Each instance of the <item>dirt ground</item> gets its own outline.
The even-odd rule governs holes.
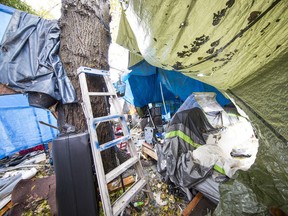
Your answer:
[[[131,203],[140,205],[136,210],[130,206],[127,207],[123,213],[123,215],[147,216],[154,215],[164,216],[170,215],[168,216],[180,215],[189,202],[183,199],[176,195],[177,190],[166,184],[161,180],[161,175],[157,172],[156,163],[157,162],[152,159],[148,161],[146,160],[142,160],[142,164],[146,173],[150,188],[154,196],[154,200],[149,200],[145,192],[140,192],[134,199]]]

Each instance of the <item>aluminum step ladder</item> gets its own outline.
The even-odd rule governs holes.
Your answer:
[[[145,188],[150,198],[153,199],[151,191],[148,185],[148,181],[145,176],[144,171],[139,158],[135,147],[131,140],[130,134],[124,115],[122,115],[119,102],[114,88],[110,79],[109,71],[99,70],[81,66],[77,71],[79,78],[83,102],[82,107],[87,121],[88,129],[90,136],[90,142],[97,178],[103,208],[105,216],[115,215],[119,215],[139,192]],[[131,156],[132,157],[105,175],[101,155],[101,151],[112,147],[125,141],[129,142],[127,146]],[[119,176],[133,165],[137,174],[137,181],[111,205],[107,184]],[[109,121],[118,119],[122,127],[123,137],[118,138],[103,144],[99,145],[96,129],[100,123]],[[94,118],[91,105],[90,96],[110,96],[111,102],[119,113],[120,114]],[[108,92],[89,92],[87,84],[86,75],[94,75],[103,76],[107,87]]]

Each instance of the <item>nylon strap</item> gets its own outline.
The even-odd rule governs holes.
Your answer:
[[[213,168],[214,170],[224,175],[226,175],[225,170],[221,167],[219,165],[215,164]]]
[[[166,138],[170,138],[178,136],[178,137],[182,139],[186,142],[193,146],[195,148],[197,148],[201,146],[201,145],[194,142],[191,138],[181,131],[179,130],[174,130],[176,131],[172,131],[166,134],[165,137]]]

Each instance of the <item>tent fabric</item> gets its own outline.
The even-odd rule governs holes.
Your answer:
[[[215,1],[211,0],[203,1],[197,0],[192,2],[188,0],[180,1],[165,0],[160,2],[151,0],[141,1],[132,0],[127,3],[123,17],[130,26],[126,30],[120,26],[118,35],[128,35],[132,33],[135,41],[123,43],[132,53],[134,49],[128,46],[136,42],[139,50],[144,59],[150,64],[168,70],[174,69],[187,75],[216,87],[236,101],[242,109],[246,111],[257,131],[260,142],[257,160],[248,172],[238,171],[233,179],[221,185],[221,197],[215,215],[267,215],[269,207],[277,207],[288,213],[287,173],[288,150],[287,146],[288,132],[287,128],[288,116],[287,108],[288,82],[287,58],[288,54],[288,28],[287,21],[288,13],[286,1],[277,0],[269,1],[245,1],[223,0]],[[121,40],[116,41],[121,45]],[[131,31],[125,31],[130,28]]]
[[[192,94],[185,100],[181,106],[177,111],[178,112],[179,112],[197,107],[201,108],[204,112],[206,116],[206,117],[210,123],[214,128],[220,128],[225,127],[232,124],[233,122],[237,122],[237,116],[229,116],[231,111],[226,107],[224,108],[228,111],[226,113],[223,108],[216,102],[216,94],[213,92],[197,92],[199,93],[194,93]]]
[[[209,132],[215,130],[206,117],[204,112],[198,107],[196,107],[191,109],[178,112],[173,116],[173,118],[169,124],[167,131],[166,130],[167,134],[172,131],[176,131],[176,128],[181,127],[179,124],[184,125],[188,129],[189,133],[185,131],[187,130],[182,129],[183,132],[191,137],[193,141],[197,143],[202,145],[206,143],[203,133]]]
[[[160,84],[161,82],[164,98],[166,100],[174,100],[178,98],[183,101],[193,92],[214,92],[218,95],[216,97],[218,102],[222,105],[227,105],[230,101],[223,96],[217,89],[211,86],[194,79],[193,79],[175,71],[167,71],[160,68],[157,68],[149,64],[145,61],[142,61],[129,68],[132,72],[122,76],[122,81],[125,81],[126,87],[124,99],[130,103],[138,107],[143,107],[149,103],[153,103],[162,102],[162,99],[160,89]]]
[[[199,79],[220,89],[227,89],[239,84],[247,77],[259,69],[273,58],[285,51],[286,37],[284,33],[287,29],[285,24],[287,12],[285,2],[280,0],[261,2],[263,1],[249,2],[230,1],[224,0],[218,1],[208,0],[204,2],[199,0],[192,3],[188,0],[177,2],[171,0],[167,0],[160,2],[150,0],[143,2],[131,0],[123,16],[126,20],[119,29],[119,38],[118,43],[121,44],[123,35],[127,36],[126,39],[135,39],[140,52],[144,59],[153,65],[170,70],[178,70],[188,75]],[[134,47],[130,47],[128,43],[124,44],[132,52]],[[127,23],[131,30],[127,31]],[[204,77],[197,76],[200,72]],[[239,61],[245,55],[245,60]],[[275,32],[277,32],[277,40],[275,37]],[[131,40],[130,44],[134,46]]]
[[[122,17],[121,15],[119,26],[120,26],[119,31],[123,32],[127,32],[125,34],[119,33],[121,34],[118,34],[116,39],[116,43],[120,44],[125,47],[128,48],[132,48],[128,50],[132,50],[133,53],[141,54],[139,50],[135,36],[128,22],[124,13],[124,11],[122,11]]]
[[[39,121],[42,121],[52,125],[57,126],[57,122],[55,118],[48,109],[46,110],[29,106],[28,99],[26,95],[20,94],[15,94],[13,95],[4,95],[0,96],[0,144],[0,159],[6,156],[8,156],[21,150],[24,150],[36,146],[40,144],[47,143],[54,139],[58,133],[58,131],[50,127],[40,124]]]
[[[8,85],[15,90],[23,92],[38,92],[47,94],[63,103],[63,104],[76,102],[76,94],[74,89],[64,70],[63,66],[58,55],[60,43],[60,29],[57,23],[57,20],[46,20],[39,17],[15,10],[9,22],[8,26],[1,26],[1,31],[5,31],[1,42],[0,59],[0,83]],[[0,13],[0,18],[7,17],[7,13],[3,9]],[[0,8],[5,7],[0,4]]]
[[[238,171],[234,177],[229,181],[227,183],[220,186],[220,190],[221,198],[218,206],[215,211],[215,215],[232,215],[238,212],[247,215],[269,215],[267,209],[272,207],[281,209],[285,212],[287,212],[287,196],[288,180],[287,169],[288,165],[287,154],[287,142],[283,142],[275,133],[260,120],[254,112],[239,100],[235,99],[235,102],[241,106],[245,112],[250,118],[253,124],[258,130],[259,146],[257,156],[255,162],[248,171]]]
[[[129,68],[133,66],[143,60],[143,58],[139,55],[135,54],[131,52],[129,52],[129,57],[128,68]]]
[[[201,189],[201,192],[217,204],[219,200],[219,183],[231,178],[238,170],[248,170],[255,161],[258,147],[258,140],[255,136],[254,131],[248,120],[242,117],[229,123],[228,115],[223,115],[222,124],[226,117],[227,124],[216,130],[207,117],[207,113],[203,110],[211,111],[207,105],[211,105],[211,95],[207,98],[204,92],[202,99],[206,104],[201,101],[202,106],[196,104],[196,107],[182,111],[176,113],[169,124],[165,137],[165,141],[163,145],[159,144],[157,148],[158,160],[158,168],[162,175],[166,176],[170,181],[184,189],[189,197],[189,188]],[[214,171],[212,177],[216,184],[211,184],[211,181],[206,182],[206,176],[199,177],[196,182],[193,178],[194,173],[189,171],[195,169],[196,165],[201,169],[207,169],[213,167]],[[203,183],[199,188],[198,184],[198,180]],[[211,196],[213,191],[218,193]],[[206,191],[204,185],[207,184]],[[188,188],[184,185],[190,185]],[[185,178],[184,180],[179,178]]]
[[[124,99],[131,104],[137,107],[142,107],[150,103],[155,103],[160,102],[162,101],[159,83],[156,74],[152,74],[154,75],[146,76],[145,77],[139,76],[131,75],[127,81],[125,81],[126,86]],[[163,92],[165,100],[171,100],[175,99],[175,96],[164,87]]]
[[[158,171],[165,177],[166,181],[169,180],[177,186],[180,186],[186,193],[189,199],[191,199],[192,195],[189,190],[191,188],[203,181],[213,173],[213,166],[209,167],[204,167],[194,162],[194,161],[190,152],[202,145],[205,144],[205,140],[203,136],[203,132],[207,133],[215,130],[210,124],[202,110],[197,107],[192,109],[176,113],[172,120],[168,126],[164,145],[157,144],[157,153],[158,157],[157,166]]]

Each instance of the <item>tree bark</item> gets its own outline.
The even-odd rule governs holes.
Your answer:
[[[59,25],[61,29],[61,37],[60,56],[65,69],[76,91],[78,102],[74,104],[60,105],[58,111],[58,122],[60,129],[66,122],[76,127],[77,132],[79,132],[87,130],[86,120],[81,105],[82,100],[80,87],[77,75],[77,68],[83,66],[100,69],[107,70],[109,69],[108,60],[108,52],[110,41],[109,23],[110,19],[109,10],[109,5],[108,1],[102,0],[62,0],[62,13]],[[94,116],[95,117],[107,115],[107,111],[104,97],[90,97]],[[87,76],[87,82],[89,91],[100,92],[105,88],[105,82],[101,76]],[[115,159],[114,150],[111,148],[101,153],[105,171],[107,172],[113,168],[115,164]],[[111,127],[107,124],[102,124],[97,128],[98,140],[102,143],[111,140],[112,134]]]

